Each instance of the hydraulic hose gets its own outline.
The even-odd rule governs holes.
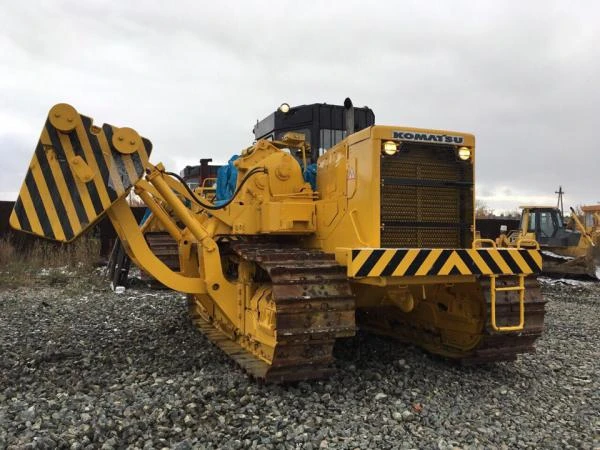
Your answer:
[[[265,167],[255,167],[249,171],[243,179],[238,187],[233,194],[231,198],[224,203],[218,206],[203,202],[189,187],[183,178],[177,174],[172,172],[162,172],[175,178],[182,183],[185,189],[192,198],[197,204],[203,208],[210,210],[218,210],[223,208],[229,205],[234,200],[250,177],[258,173],[269,173]]]

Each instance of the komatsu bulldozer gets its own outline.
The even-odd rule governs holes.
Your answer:
[[[352,126],[330,149],[315,153],[302,133],[288,132],[272,140],[261,139],[242,151],[232,164],[237,174],[234,190],[229,199],[216,201],[186,185],[179,176],[148,160],[153,145],[131,128],[95,124],[68,104],[57,104],[50,111],[10,219],[13,228],[58,241],[71,242],[107,213],[132,260],[164,285],[188,295],[192,319],[205,335],[254,377],[275,383],[326,377],[333,371],[333,349],[336,339],[354,335],[357,327],[420,346],[433,353],[472,364],[512,360],[520,353],[532,351],[543,329],[544,304],[535,275],[541,270],[541,255],[536,242],[522,240],[512,248],[498,248],[494,241],[474,239],[474,185],[475,137],[467,133],[374,124],[356,132]],[[141,197],[157,221],[178,243],[180,271],[171,270],[150,250],[125,198],[131,190]],[[315,188],[303,178],[308,163],[316,162]]]
[[[585,226],[571,207],[571,215],[567,224],[559,207],[547,206],[520,206],[522,211],[519,229],[502,233],[496,241],[499,246],[516,247],[524,240],[528,242],[535,241],[540,246],[543,262],[543,274],[558,277],[583,277],[595,279],[600,279],[600,243],[599,234],[595,229],[593,208],[585,213],[584,219],[590,226]]]

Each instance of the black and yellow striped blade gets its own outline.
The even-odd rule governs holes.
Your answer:
[[[423,276],[458,275],[527,275],[541,272],[542,258],[539,250],[508,248],[444,249],[396,249],[374,248],[348,249],[347,261],[348,277],[390,277]]]
[[[58,241],[68,242],[80,235],[96,221],[119,199],[126,195],[131,187],[144,175],[152,145],[149,140],[140,137],[133,129],[119,128],[106,124],[101,127],[94,126],[91,118],[81,115],[70,105],[58,104],[51,109],[10,218],[10,224],[15,229]]]

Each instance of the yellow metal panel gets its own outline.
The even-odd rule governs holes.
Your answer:
[[[542,265],[542,256],[540,251],[536,250],[528,250],[528,253],[533,260],[534,260],[537,265],[541,267]]]
[[[312,246],[321,248],[325,251],[332,252],[339,247],[378,247],[380,231],[379,182],[373,182],[379,179],[379,162],[381,153],[377,142],[368,138],[368,129],[363,132],[355,133],[345,141],[332,148],[319,158],[317,166],[317,190],[321,196],[317,208],[319,214],[333,202],[337,203],[337,214],[326,212],[327,218],[318,218],[319,226]]]
[[[410,249],[406,255],[403,258],[401,262],[398,266],[393,273],[393,276],[402,276],[404,275],[419,253],[421,251],[418,249]]]
[[[382,126],[378,125],[371,128],[371,136],[373,139],[386,140],[404,140],[412,142],[418,142],[430,144],[451,145],[457,145],[470,147],[474,147],[475,143],[475,138],[473,134],[461,132],[433,129],[426,129],[410,127],[388,126]],[[430,135],[419,140],[419,135]],[[398,132],[402,133],[406,136],[398,136]]]
[[[415,274],[416,276],[420,276],[427,275],[433,264],[441,255],[442,249],[433,249],[427,256]]]
[[[527,271],[529,267],[527,263],[520,254],[519,252],[510,252],[510,254],[514,260],[521,270],[521,271],[525,272]]]
[[[482,273],[493,273],[492,271],[482,258],[479,252],[473,249],[469,249],[468,252],[471,257],[472,258],[475,265],[480,269]]]
[[[90,142],[86,133],[80,126],[74,130],[85,156],[85,160],[93,173],[100,173],[99,166],[99,162],[96,158],[98,157],[103,159],[103,155],[94,155],[91,146]],[[111,203],[106,187],[105,182],[101,177],[94,177],[93,180],[104,210],[109,207]],[[133,179],[140,177],[130,177]]]
[[[539,272],[541,268],[539,251],[522,249],[396,249],[372,248],[346,249],[340,248],[336,250],[338,262],[348,265],[347,272],[350,277],[419,277],[489,275],[520,274],[527,275]],[[347,254],[346,258],[339,256],[343,253]]]
[[[446,262],[438,272],[441,275],[449,275],[453,269],[457,269],[461,275],[465,275],[472,274],[472,272],[465,264],[458,254],[454,251],[453,251]]]
[[[67,216],[73,230],[78,229],[82,227],[75,211],[75,207],[64,178],[61,174],[59,164],[56,159],[56,155],[53,150],[52,152],[48,152],[48,162],[55,180],[61,199],[65,204]],[[42,133],[42,142],[50,142],[45,128]]]
[[[102,133],[97,134],[98,143],[103,154],[110,173],[110,182],[109,186],[112,186],[116,192],[121,193],[125,191],[121,178],[117,168],[117,163],[113,157],[112,152],[106,138],[106,135]],[[146,163],[144,165],[146,168],[147,164],[147,156],[145,152],[140,152],[144,155]]]
[[[512,273],[511,269],[505,261],[501,256],[497,249],[482,249],[482,251],[487,251],[488,253],[504,274],[508,274]]]
[[[33,205],[29,192],[26,186],[23,186],[19,198],[23,204],[25,216],[29,218],[29,222],[30,222],[33,233],[40,235],[44,234],[43,233],[42,227]],[[21,228],[22,225],[15,226],[15,223],[13,223],[13,216],[16,220],[17,216],[14,210],[11,215],[11,226],[16,229]]]
[[[136,173],[134,165],[132,160],[132,156],[130,155],[122,155],[121,157],[128,175],[129,179],[135,179],[136,177]]]
[[[382,271],[387,265],[388,264],[395,253],[393,250],[385,250],[371,271],[374,274],[380,274]]]
[[[261,225],[261,232],[266,233],[307,233],[315,231],[315,204],[312,202],[280,202],[264,202],[261,207],[260,213]]]
[[[367,258],[371,255],[372,251],[370,249],[368,250],[360,250],[356,258],[349,259],[350,262],[351,260],[351,266],[348,267],[352,269],[352,275],[354,275],[357,269],[361,267],[366,262]]]
[[[73,179],[75,183],[75,189],[71,188],[70,195],[78,197],[85,212],[85,220],[81,221],[83,226],[91,221],[91,218],[95,217],[96,213],[90,196],[89,189],[85,182],[79,182],[75,173],[73,173]],[[56,133],[67,162],[72,161],[76,156],[68,136],[61,133]],[[49,133],[44,129],[45,134]],[[49,145],[52,146],[51,142]]]
[[[52,229],[55,239],[60,240],[65,240],[65,234],[61,225],[60,219],[56,211],[55,205],[53,200],[61,200],[53,197],[50,193],[43,175],[39,166],[38,156],[34,155],[32,163],[33,168],[32,173],[35,183],[39,190],[41,201],[43,205]],[[47,176],[52,177],[51,173]]]

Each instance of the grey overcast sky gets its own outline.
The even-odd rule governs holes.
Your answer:
[[[293,105],[317,102],[340,103],[349,95],[357,106],[366,105],[374,109],[377,123],[467,131],[477,136],[477,194],[489,207],[511,210],[523,203],[556,203],[555,190],[562,184],[567,205],[599,203],[600,197],[598,138],[600,113],[600,2],[553,1],[389,1],[370,4],[364,1],[288,2],[119,1],[115,0],[55,1],[4,1],[0,18],[0,199],[15,199],[49,107],[58,102],[71,103],[82,113],[116,126],[131,126],[154,142],[153,162],[161,161],[176,171],[207,156],[220,163],[252,141],[252,125],[285,101]]]

